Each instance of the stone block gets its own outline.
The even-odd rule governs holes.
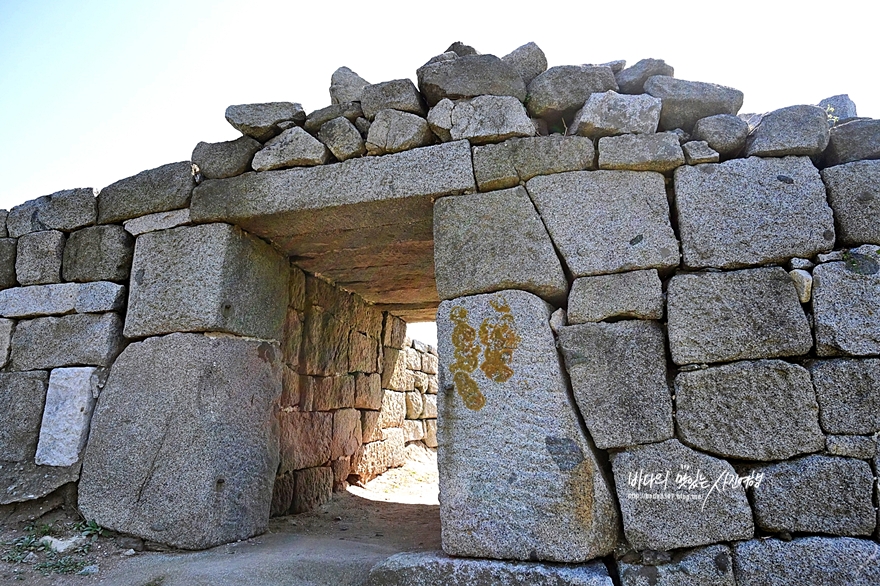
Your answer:
[[[816,537],[803,537],[788,541],[773,539],[757,539],[734,544],[734,572],[738,586],[795,586],[801,584],[820,584],[824,586],[851,586],[857,584],[868,586],[880,582],[880,563],[877,558],[877,543],[869,540],[846,538]]]
[[[514,138],[498,144],[473,147],[473,157],[474,171],[479,189],[484,192],[516,186],[538,175],[545,175],[570,171],[586,170],[595,168],[593,141],[585,137],[567,136],[555,135],[526,138]]]
[[[880,161],[858,161],[824,169],[820,172],[827,189],[828,200],[833,210],[839,242],[846,246],[857,246],[864,243],[880,245]]]
[[[831,455],[868,460],[874,458],[877,454],[877,444],[874,438],[855,435],[828,435],[826,439],[825,449],[827,454]]]
[[[691,133],[693,139],[707,142],[709,147],[726,157],[737,155],[745,146],[749,132],[749,124],[745,120],[730,114],[718,114],[703,118],[697,121]]]
[[[8,211],[3,208],[0,212],[0,238],[6,238],[9,236],[7,227],[6,223],[8,216]]]
[[[519,47],[507,55],[503,56],[501,60],[513,67],[520,75],[527,86],[536,77],[547,70],[547,62],[546,57],[541,49],[533,41]]]
[[[731,549],[725,545],[713,545],[684,552],[667,563],[653,565],[630,563],[623,561],[618,562],[621,582],[622,586],[736,586],[734,575]]]
[[[362,442],[365,444],[376,441],[382,440],[384,436],[382,430],[378,424],[380,414],[379,411],[361,411]]]
[[[503,141],[515,137],[530,137],[536,133],[535,127],[529,118],[525,108],[519,100],[510,96],[487,96],[475,97],[470,100],[454,102],[444,100],[437,104],[428,114],[428,123],[435,134],[444,141],[467,139],[472,144],[476,145]]]
[[[14,207],[9,211],[6,222],[8,236],[16,238],[28,233],[48,230],[69,231],[94,224],[97,216],[96,205],[96,191],[92,188],[81,188],[61,191],[29,201]]]
[[[94,414],[79,487],[79,508],[85,516],[104,527],[184,549],[202,549],[260,534],[266,529],[279,457],[279,431],[275,411],[281,388],[281,357],[276,345],[255,340],[187,334],[173,334],[130,344],[114,364]]]
[[[122,347],[122,320],[117,313],[102,313],[100,314],[77,314],[60,317],[44,317],[18,322],[12,338],[10,370],[21,371],[83,365],[96,366],[110,366]]]
[[[332,499],[333,479],[332,467],[326,466],[295,471],[294,476],[295,486],[291,512],[295,514],[306,512],[317,508]]]
[[[305,121],[305,112],[300,104],[287,102],[232,105],[227,108],[225,114],[226,120],[235,128],[244,134],[257,140],[263,142],[281,133],[280,123],[291,121],[301,123]]]
[[[660,130],[673,130],[678,128],[690,133],[697,121],[703,118],[719,114],[736,115],[743,103],[743,93],[735,89],[715,84],[682,80],[663,75],[648,77],[644,84],[644,92],[663,101],[660,119]]]
[[[62,283],[13,288],[0,291],[0,316],[20,318],[77,313],[98,313],[121,310],[125,303],[125,285],[100,281],[88,283]]]
[[[327,412],[297,411],[279,413],[280,433],[280,473],[324,465],[330,460],[333,435],[333,414]]]
[[[512,96],[522,102],[526,97],[526,86],[517,70],[494,55],[468,55],[448,60],[429,62],[417,70],[418,87],[427,100],[429,106],[433,106],[445,98],[452,100],[466,99],[484,95]]]
[[[136,175],[116,182],[102,189],[98,196],[98,224],[115,223],[145,215],[188,207],[194,184],[192,164],[188,161],[168,164],[154,169],[144,171]]]
[[[376,372],[379,367],[379,345],[378,341],[359,331],[352,331],[349,335],[349,372]]]
[[[626,171],[597,171],[593,172],[572,172],[532,178],[525,185],[546,226],[553,242],[574,277],[642,269],[676,267],[679,262],[678,243],[671,226],[663,176],[658,173]],[[591,226],[592,230],[584,230],[584,226]]]
[[[846,458],[814,455],[757,468],[755,472],[764,473],[763,481],[751,489],[755,520],[758,527],[768,532],[811,533],[851,536],[872,536],[878,519],[873,505],[873,473],[868,462]]]
[[[366,586],[411,586],[417,584],[421,586],[470,586],[476,584],[498,584],[544,586],[611,586],[612,582],[604,565],[600,562],[571,566],[563,566],[535,563],[523,563],[494,560],[451,557],[442,552],[407,552],[394,555],[374,566],[366,582]]]
[[[51,503],[51,499],[41,500],[66,484],[75,487],[74,483],[79,479],[80,464],[68,467],[55,467],[37,466],[32,461],[12,462],[0,460],[0,486],[6,487],[0,494],[0,505],[7,505],[40,499],[38,503],[40,513],[46,512],[45,505]],[[32,513],[27,512],[29,508],[34,511],[30,506],[22,510],[28,520],[33,520]],[[64,503],[65,498],[62,496],[55,501],[59,505]]]
[[[330,152],[325,145],[298,126],[293,126],[276,137],[269,139],[261,150],[254,155],[252,166],[255,171],[264,171],[294,167],[322,165],[330,161]]]
[[[609,91],[602,93],[595,93],[590,95],[583,106],[576,114],[568,133],[593,138],[626,134],[652,133],[656,132],[661,110],[661,101],[646,94],[636,95],[623,95],[613,91]]]
[[[134,236],[150,232],[167,229],[189,224],[191,220],[189,207],[184,209],[160,212],[128,220],[122,223],[126,231]]]
[[[746,145],[745,156],[774,157],[791,156],[817,156],[822,154],[829,142],[829,129],[826,113],[822,108],[808,105],[797,105],[784,108],[765,114],[758,125],[749,136]]]
[[[50,374],[35,460],[35,464],[60,467],[72,466],[78,462],[87,439],[92,414],[99,391],[100,373],[95,367],[55,368]]]
[[[420,420],[407,419],[402,427],[404,435],[404,442],[420,441],[424,439],[425,435],[425,430],[423,422]]]
[[[63,255],[62,275],[65,281],[85,282],[90,281],[127,281],[129,276],[134,247],[134,238],[120,225],[106,225],[86,228],[76,231],[67,238]]]
[[[613,455],[612,466],[623,522],[624,533],[631,546],[638,550],[668,550],[750,538],[755,534],[752,514],[745,492],[733,467],[727,462],[690,449],[674,439],[662,443],[633,447]]]
[[[425,435],[424,439],[425,445],[431,448],[438,448],[437,431],[437,423],[436,419],[424,420],[425,430]]]
[[[352,407],[354,403],[355,391],[355,376],[343,375],[342,376],[310,377],[312,400],[312,408],[316,411],[326,411]]]
[[[880,354],[880,322],[877,318],[880,313],[880,257],[877,253],[880,248],[867,246],[847,253],[843,262],[831,262],[819,265],[813,271],[813,308],[817,354],[822,357],[844,354],[859,356]]]
[[[403,427],[402,426],[406,416],[406,393],[389,390],[385,390],[379,418],[379,427],[383,429]]]
[[[331,120],[322,125],[318,133],[319,140],[326,145],[337,160],[342,161],[366,154],[365,142],[361,134],[352,122],[342,116]]]
[[[632,66],[614,74],[620,89],[620,93],[627,94],[644,94],[644,83],[651,77],[657,75],[674,77],[674,68],[661,59],[649,59],[640,60]]]
[[[364,116],[359,102],[344,102],[336,104],[311,112],[306,119],[303,127],[309,134],[316,134],[325,123],[342,116],[352,122]]]
[[[57,283],[61,281],[62,258],[67,237],[63,232],[51,230],[50,231],[34,232],[28,233],[18,238],[17,251],[15,263],[15,271],[18,282],[22,285],[31,285],[51,283]]]
[[[395,153],[429,145],[434,142],[434,137],[425,119],[417,115],[390,109],[380,110],[370,127],[366,140],[366,150],[369,155],[380,155],[388,153]]]
[[[406,322],[395,316],[387,313],[384,315],[383,328],[383,345],[388,348],[402,349],[406,335]]]
[[[667,172],[685,164],[685,158],[677,136],[673,133],[660,133],[656,134],[611,136],[599,139],[599,169]]]
[[[383,355],[383,368],[381,384],[383,388],[399,391],[407,391],[409,377],[405,365],[405,359],[401,351],[396,349],[385,347]]]
[[[820,420],[822,427],[827,433],[869,435],[880,431],[880,359],[846,359],[820,360],[809,365],[820,410]]]
[[[568,299],[568,323],[573,324],[602,321],[611,318],[662,319],[664,311],[664,296],[661,282],[656,269],[644,270],[579,278],[574,281]]]
[[[681,145],[687,164],[692,165],[707,163],[715,163],[719,162],[719,153],[710,148],[707,142],[703,141],[691,141]]]
[[[417,391],[405,392],[406,415],[406,419],[414,420],[418,419],[422,416],[424,409],[424,405],[423,394]]]
[[[292,505],[295,488],[294,474],[290,473],[277,476],[274,483],[272,501],[270,511],[270,517],[274,517],[286,515],[289,511]]]
[[[360,100],[364,115],[368,120],[373,121],[377,113],[384,109],[393,109],[418,115],[423,117],[427,115],[427,108],[421,95],[410,79],[398,79],[390,81],[365,86]]]
[[[37,448],[41,422],[47,392],[48,374],[42,371],[30,372],[0,373],[0,399],[5,407],[0,414],[0,461],[11,462],[19,462],[33,459]],[[11,485],[7,484],[3,488]]]
[[[280,340],[288,302],[288,261],[266,243],[226,224],[209,224],[149,233],[138,238],[135,248],[125,333],[127,337],[143,337],[178,331],[221,331],[239,335]]]
[[[439,363],[438,357],[431,354],[425,354],[421,355],[422,362],[421,371],[429,375],[436,375],[438,371]]]
[[[533,293],[556,305],[564,303],[568,286],[562,267],[546,229],[523,187],[507,190],[438,199],[434,206],[436,284],[440,299],[451,299],[462,296],[508,289],[522,289]]]
[[[819,408],[808,371],[802,367],[779,360],[763,360],[754,362],[740,362],[678,374],[675,381],[676,417],[680,438],[686,444],[703,451],[729,458],[766,461],[787,459],[796,455],[820,451],[824,446],[825,438],[819,426]]]
[[[720,273],[676,274],[669,283],[667,294],[668,334],[673,361],[678,365],[800,355],[809,352],[812,346],[812,337],[807,318],[800,305],[796,290],[788,274],[780,266]]]
[[[355,409],[340,409],[333,412],[332,437],[330,445],[330,456],[331,460],[335,460],[345,457],[349,457],[355,454],[362,444],[362,439],[361,416],[359,411]]]
[[[361,101],[364,89],[369,86],[369,82],[347,67],[340,67],[331,75],[331,85],[329,89],[332,104],[336,104],[355,101]]]
[[[16,269],[17,243],[17,239],[9,238],[0,238],[0,290],[17,286]]]
[[[8,363],[10,357],[10,353],[13,330],[15,325],[15,321],[7,319],[0,319],[0,368],[5,367]]]
[[[530,116],[553,121],[573,115],[582,108],[591,94],[619,89],[613,73],[610,67],[600,66],[568,65],[551,67],[534,78],[528,85],[527,107]]]
[[[835,239],[834,223],[831,209],[826,202],[825,189],[817,170],[807,157],[777,159],[734,159],[724,163],[681,167],[675,171],[675,193],[685,266],[692,268],[737,268],[761,264],[782,263],[793,257],[807,258],[832,249]]]
[[[343,491],[348,488],[347,480],[351,471],[351,458],[346,457],[333,460],[331,463],[331,467],[333,474],[333,478],[334,482],[333,487],[334,492]]]
[[[421,366],[421,356],[418,351],[414,347],[410,346],[404,350],[403,356],[405,357],[406,364],[406,368],[410,370],[419,370]]]
[[[399,428],[384,430],[383,439],[364,444],[362,454],[354,473],[358,475],[363,482],[367,482],[391,468],[401,467],[405,462],[405,444],[403,430]]]
[[[829,145],[825,153],[824,160],[826,166],[832,166],[862,160],[876,159],[880,158],[880,119],[859,118],[833,126],[830,131]]]
[[[437,394],[427,394],[423,397],[424,403],[424,409],[422,415],[423,418],[437,418],[438,414],[438,403]]]
[[[452,555],[527,560],[543,560],[576,563],[610,553],[618,537],[618,518],[615,502],[591,444],[583,432],[556,353],[553,333],[549,326],[550,308],[539,298],[527,292],[510,290],[442,302],[438,311],[438,338],[441,355],[453,358],[441,367],[445,385],[440,394],[439,416],[442,423],[438,430],[442,527],[444,551]],[[505,445],[504,454],[486,449],[486,445]]]
[[[235,140],[215,143],[199,142],[192,153],[192,163],[197,166],[203,178],[208,179],[217,179],[237,176],[250,170],[253,157],[262,147],[259,141],[247,136],[242,136]]]
[[[672,398],[667,379],[664,334],[658,322],[636,321],[623,321],[615,323],[583,324],[559,328],[558,344],[562,351],[571,381],[574,396],[592,439],[599,449],[618,448],[667,440],[674,435]]]
[[[834,126],[848,119],[858,117],[856,105],[847,94],[842,94],[829,97],[820,101],[818,105],[826,114],[829,126]]]
[[[355,376],[355,397],[353,406],[358,409],[375,410],[377,411],[381,409],[384,393],[381,384],[381,375],[374,373],[371,374],[359,373]]]

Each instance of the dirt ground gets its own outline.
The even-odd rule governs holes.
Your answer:
[[[436,455],[426,450],[411,450],[406,466],[388,472],[362,487],[351,487],[347,493],[335,493],[331,502],[310,513],[271,519],[267,533],[251,539],[198,552],[164,551],[132,551],[132,541],[123,537],[95,534],[98,528],[84,524],[68,512],[54,512],[32,524],[3,527],[0,533],[0,584],[24,584],[36,586],[100,585],[125,586],[277,585],[336,586],[363,584],[370,567],[396,552],[440,549],[440,531]],[[50,532],[58,537],[85,536],[85,541],[76,552],[63,556],[36,549],[33,542],[41,533]],[[58,572],[72,572],[96,566],[97,573],[86,575]]]

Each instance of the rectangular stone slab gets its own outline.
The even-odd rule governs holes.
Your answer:
[[[594,448],[583,431],[557,355],[549,323],[550,307],[538,297],[524,291],[504,291],[441,302],[438,314],[438,342],[442,361],[438,411],[438,432],[443,549],[450,555],[538,561],[582,562],[611,552],[619,533],[619,518],[611,491],[597,460]]]
[[[275,410],[281,391],[281,356],[276,344],[232,337],[212,338],[199,334],[173,334],[130,344],[114,364],[94,413],[79,489],[79,505],[86,518],[96,520],[101,526],[185,549],[201,549],[263,533],[268,520],[274,480],[279,461],[279,441]]]

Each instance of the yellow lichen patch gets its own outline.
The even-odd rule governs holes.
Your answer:
[[[487,318],[482,322],[479,333],[481,342],[485,345],[484,358],[481,368],[488,378],[496,382],[506,382],[515,373],[509,365],[514,351],[518,346],[521,340],[514,328],[514,320],[509,306],[503,297],[490,301],[491,306],[500,314],[497,318]]]
[[[477,411],[484,407],[486,402],[484,395],[480,391],[476,382],[466,372],[456,372],[453,376],[455,387],[461,397],[466,407],[472,410]]]
[[[459,306],[453,308],[450,314],[450,319],[454,324],[451,339],[454,350],[455,361],[448,368],[453,374],[453,381],[456,389],[462,398],[466,407],[472,410],[480,410],[485,404],[485,398],[480,391],[475,381],[468,375],[477,368],[481,347],[476,341],[477,335],[476,330],[467,323],[468,311],[464,308]]]

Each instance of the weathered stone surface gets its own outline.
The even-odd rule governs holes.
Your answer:
[[[718,114],[699,119],[694,126],[691,135],[693,139],[707,142],[709,146],[723,156],[736,156],[745,146],[749,131],[749,125],[745,120],[730,114]]]
[[[102,189],[98,196],[98,223],[114,223],[144,215],[188,207],[194,184],[192,164],[187,161],[165,165],[116,182]]]
[[[614,74],[620,89],[620,93],[627,94],[643,94],[645,82],[651,77],[656,76],[674,76],[674,68],[661,59],[642,59],[632,66]]]
[[[795,286],[799,299],[802,304],[808,303],[811,299],[812,291],[812,275],[805,270],[797,269],[789,271],[789,275]]]
[[[438,199],[434,207],[435,244],[434,248],[437,289],[441,299],[451,299],[462,296],[508,289],[520,289],[531,292],[557,305],[563,304],[569,287],[545,227],[523,187],[507,190]]]
[[[363,452],[355,471],[362,481],[366,482],[390,469],[402,466],[405,462],[405,445],[403,429],[398,428],[385,430],[382,434],[384,439],[365,444],[363,448]]]
[[[0,494],[0,505],[35,500],[46,496],[65,484],[76,482],[79,477],[80,465],[62,468],[38,466],[31,462],[23,462],[13,463],[0,461],[0,486],[6,487]]]
[[[366,151],[364,140],[355,125],[343,117],[338,117],[324,124],[318,133],[318,137],[339,161],[343,161],[353,157],[364,155]]]
[[[188,207],[183,209],[161,212],[127,220],[123,224],[126,231],[134,236],[150,232],[172,228],[190,223],[190,211]]]
[[[808,353],[812,346],[812,337],[806,316],[801,308],[794,285],[785,270],[780,267],[772,267],[721,273],[676,274],[668,285],[668,331],[671,355],[675,364],[703,363],[799,355]]]
[[[406,419],[419,419],[423,412],[424,408],[423,394],[417,391],[414,391],[405,393],[406,409]]]
[[[479,55],[480,53],[473,47],[463,43],[458,40],[450,45],[447,49],[445,53],[451,52],[456,54],[457,56],[461,57],[469,55]]]
[[[479,189],[485,191],[513,187],[538,175],[594,169],[594,147],[591,139],[585,137],[553,135],[527,138],[514,138],[498,144],[473,147],[473,159],[474,171]]]
[[[96,191],[92,188],[82,188],[61,191],[29,201],[14,207],[9,212],[6,222],[7,232],[10,237],[18,237],[31,232],[54,230],[69,231],[95,223],[97,214],[96,207]]]
[[[310,377],[310,392],[313,398],[312,410],[320,411],[328,411],[348,407],[354,403],[355,383],[353,376],[343,375],[341,376]]]
[[[828,435],[826,439],[825,449],[828,454],[833,455],[861,459],[873,459],[877,454],[877,444],[873,438],[856,435]]]
[[[766,476],[760,485],[751,490],[756,523],[759,528],[772,532],[801,532],[851,536],[870,536],[874,531],[877,520],[872,500],[873,482],[873,472],[867,462],[847,458],[813,455],[757,468]]]
[[[613,498],[591,446],[581,429],[555,350],[553,334],[549,327],[550,309],[540,298],[526,292],[512,290],[442,302],[438,311],[438,337],[441,355],[455,358],[441,366],[440,418],[438,463],[441,468],[441,516],[444,551],[452,555],[575,562],[596,558],[611,551],[618,536],[617,513]],[[486,445],[505,445],[505,455],[486,449]]]
[[[438,371],[439,364],[438,357],[432,354],[428,353],[422,355],[422,366],[421,370],[425,373],[429,375],[436,375]]]
[[[710,148],[706,141],[691,141],[681,145],[687,164],[692,165],[707,163],[716,163],[720,161],[719,153]]]
[[[574,396],[592,439],[599,449],[619,448],[640,444],[664,441],[673,437],[672,398],[667,380],[664,334],[657,322],[641,321],[622,321],[617,323],[583,324],[560,328],[558,334],[559,342],[571,380]]]
[[[799,105],[780,109],[764,115],[760,123],[748,137],[745,156],[755,156],[778,157],[792,155],[817,156],[821,154],[829,144],[829,128],[825,112],[819,107],[807,105]]]
[[[526,86],[536,77],[547,70],[547,60],[545,54],[533,41],[521,46],[502,58],[502,60],[509,65],[520,74]]]
[[[473,144],[480,144],[503,141],[509,138],[533,136],[536,131],[521,102],[515,98],[508,96],[480,96],[471,100],[455,102],[450,109],[448,102],[443,101],[430,111],[428,121],[435,134],[445,141],[467,139]]]
[[[32,459],[36,452],[47,389],[48,376],[46,372],[30,372],[0,373],[0,399],[4,406],[0,414],[0,461],[11,462],[18,462]]]
[[[876,159],[880,158],[880,120],[860,118],[836,125],[831,128],[829,144],[825,154],[825,165],[832,166],[862,160]]]
[[[667,76],[654,76],[647,79],[644,84],[645,92],[663,101],[659,126],[663,130],[671,130],[679,128],[689,133],[699,119],[718,114],[737,114],[743,102],[743,93],[735,89],[715,84],[682,80]]]
[[[442,552],[408,552],[394,555],[372,568],[366,583],[367,586],[469,586],[477,584],[496,584],[540,586],[612,586],[612,581],[604,565],[600,562],[574,566],[557,566],[541,564],[451,557]]]
[[[315,509],[328,501],[332,498],[333,480],[332,467],[326,466],[295,471],[294,476],[295,487],[291,512],[295,514],[306,512]]]
[[[656,133],[661,107],[661,100],[645,94],[631,96],[619,94],[613,90],[602,93],[595,93],[590,95],[581,109],[577,112],[567,133],[595,138],[631,133]]]
[[[378,374],[369,374],[357,373],[355,381],[355,400],[353,406],[358,409],[378,410],[381,409],[384,394],[381,385],[381,376]]]
[[[328,412],[305,411],[292,411],[279,413],[280,430],[280,464],[279,473],[283,474],[290,471],[320,466],[330,461],[331,445],[333,437],[333,414]]]
[[[432,144],[434,137],[425,119],[417,115],[392,109],[386,109],[378,112],[370,127],[366,142],[366,149],[369,155],[379,155],[389,153],[394,153]]]
[[[64,248],[67,237],[63,232],[51,230],[50,231],[34,232],[25,234],[18,239],[15,269],[17,280],[22,285],[32,285],[52,283],[57,283],[61,281],[61,271]]]
[[[619,89],[610,67],[569,65],[552,67],[534,78],[528,85],[528,96],[526,102],[530,116],[552,120],[573,115],[583,106],[591,94]]]
[[[421,417],[425,419],[436,419],[438,416],[438,400],[436,394],[427,394],[423,396],[424,402],[424,410]]]
[[[613,456],[612,465],[623,522],[624,533],[631,546],[638,550],[650,549],[663,551],[678,548],[751,538],[754,534],[752,515],[743,486],[737,481],[738,475],[728,462],[694,451],[674,439],[661,443],[630,448]]]
[[[353,122],[364,115],[359,102],[345,102],[347,103],[336,104],[317,110],[309,114],[305,121],[303,128],[308,132],[313,134],[318,132],[325,123],[339,117],[343,117]]]
[[[79,505],[84,515],[105,527],[181,548],[198,549],[249,537],[265,530],[271,504],[273,483],[278,465],[278,431],[274,410],[281,391],[281,357],[276,346],[261,341],[187,334],[174,334],[130,344],[113,366],[94,415],[79,488]]]
[[[125,304],[125,285],[107,282],[92,282],[90,283],[65,283],[33,286],[9,289],[0,292],[0,316],[17,318],[76,313],[97,313],[120,310]]]
[[[420,420],[414,420],[408,419],[404,422],[403,429],[405,442],[410,442],[423,440],[425,436],[424,423]]]
[[[0,290],[17,286],[16,273],[17,239],[11,238],[0,238]]]
[[[0,368],[5,367],[9,360],[12,336],[15,321],[7,319],[0,319]]]
[[[847,94],[841,94],[821,100],[818,105],[825,113],[830,127],[847,120],[848,119],[858,117],[857,113],[856,104],[851,100]]]
[[[575,324],[589,322],[597,322],[616,317],[659,320],[663,317],[664,307],[664,299],[661,282],[656,269],[645,270],[578,278],[573,283],[568,300],[568,323]]]
[[[9,236],[7,227],[6,223],[8,216],[8,211],[3,208],[0,212],[0,238],[6,238]]]
[[[702,451],[730,458],[765,461],[786,459],[796,455],[820,451],[824,446],[825,438],[819,426],[819,410],[809,373],[805,368],[778,360],[762,360],[754,362],[740,362],[678,374],[675,381],[676,417],[680,438],[684,443]]]
[[[601,138],[598,145],[599,149],[599,169],[668,172],[686,163],[678,137],[674,133],[639,134],[632,134]]]
[[[398,79],[390,81],[366,86],[363,90],[361,101],[363,113],[368,120],[372,121],[378,112],[384,109],[392,109],[419,115],[424,117],[428,111],[423,98],[410,79]]]
[[[82,365],[99,366],[109,366],[121,349],[122,341],[122,321],[117,313],[104,313],[100,314],[77,314],[60,317],[46,317],[20,321],[14,331],[11,348],[11,370],[20,371]]]
[[[62,467],[71,466],[78,462],[88,436],[90,420],[98,393],[99,375],[98,369],[91,367],[56,368],[50,374],[35,460],[35,464]]]
[[[840,359],[815,361],[810,367],[820,410],[820,420],[822,427],[827,433],[842,434],[872,434],[880,431],[880,359]]]
[[[673,267],[679,264],[678,243],[669,221],[669,211],[663,177],[659,174],[627,171],[597,171],[593,172],[575,172],[536,177],[528,181],[526,187],[542,218],[556,247],[560,252],[568,268],[575,277],[639,269]],[[585,231],[583,226],[592,226],[591,230]]]
[[[361,416],[359,411],[355,409],[340,409],[333,412],[333,433],[330,448],[330,458],[333,460],[354,455],[361,445],[362,441]]]
[[[267,244],[228,224],[209,224],[149,233],[138,238],[135,250],[125,331],[126,337],[141,337],[180,331],[223,331],[239,335],[280,340],[288,299],[288,262]]]
[[[653,565],[647,565],[619,562],[620,577],[622,586],[736,586],[734,575],[731,550],[727,545],[714,545],[685,552],[668,563]]]
[[[220,179],[239,175],[250,170],[253,157],[262,147],[260,142],[248,136],[241,136],[237,140],[214,143],[199,142],[192,153],[192,163],[196,165],[204,179]]]
[[[867,243],[880,245],[880,161],[858,161],[825,169],[820,173],[827,188],[828,200],[834,212],[838,238],[840,243],[847,246],[856,246]]]
[[[397,428],[402,426],[406,416],[406,393],[402,392],[385,389],[378,424],[380,429]]]
[[[825,196],[825,189],[817,170],[807,157],[775,159],[763,159],[757,157],[695,167],[685,166],[675,171],[675,195],[685,264],[689,267],[737,268],[757,264],[781,263],[792,257],[809,257],[833,249],[835,238],[833,215]]]
[[[266,142],[265,147],[254,155],[252,166],[255,171],[263,171],[301,166],[323,165],[329,161],[330,152],[322,143],[300,127],[294,126]]]
[[[331,85],[329,89],[332,104],[339,104],[348,102],[361,101],[364,88],[369,87],[369,82],[347,67],[344,66],[337,69],[331,76]]]
[[[284,515],[288,513],[291,507],[293,501],[295,486],[294,474],[290,473],[278,475],[274,480],[273,494],[270,512],[270,517],[275,517]]]
[[[128,281],[133,254],[134,238],[120,225],[106,225],[86,228],[75,232],[67,238],[63,255],[62,274],[65,281]]]
[[[234,105],[227,107],[225,114],[226,120],[235,128],[244,134],[261,142],[265,141],[281,133],[280,123],[286,121],[304,122],[305,118],[305,112],[300,104],[287,102],[273,102],[269,103]]]
[[[787,541],[772,539],[755,539],[734,545],[734,570],[738,586],[796,586],[802,584],[820,584],[824,586],[851,586],[856,584],[867,586],[880,582],[880,563],[877,558],[877,544],[873,541],[850,538],[805,537]]]
[[[880,256],[877,252],[880,248],[873,246],[866,246],[846,254],[844,261],[821,264],[813,270],[813,308],[815,324],[817,355],[824,356],[846,354],[860,356],[880,353],[880,322],[877,318],[880,313]]]
[[[468,55],[463,57],[429,63],[417,69],[418,87],[427,100],[429,106],[433,106],[446,97],[452,100],[473,98],[482,95],[512,96],[523,102],[526,97],[526,86],[517,70],[494,55]]]

